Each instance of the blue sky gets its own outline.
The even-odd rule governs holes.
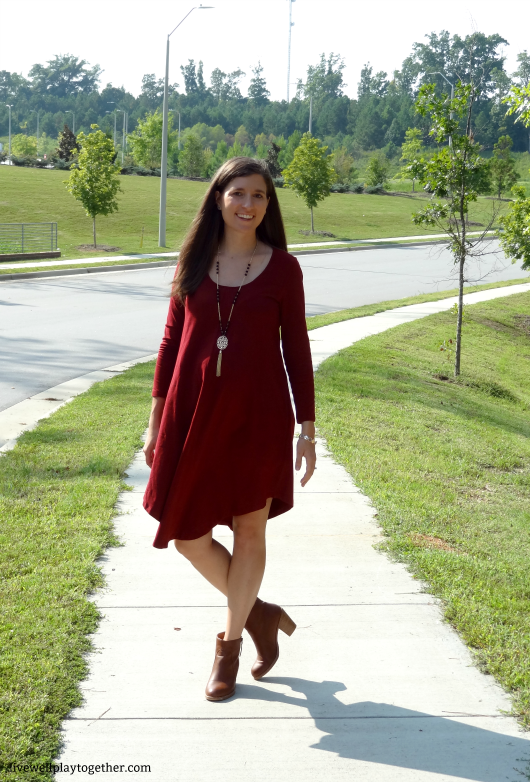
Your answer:
[[[527,33],[530,14],[528,0],[443,0],[294,0],[293,11],[291,81],[304,76],[308,64],[317,62],[321,52],[342,54],[346,62],[346,94],[355,97],[361,68],[368,60],[377,70],[393,71],[410,52],[414,41],[423,41],[426,33],[447,29],[453,34],[466,35],[477,29],[487,34],[499,33],[511,43],[506,49],[508,70],[514,70],[517,53],[530,46]],[[142,74],[154,72],[160,78],[164,73],[165,37],[194,4],[181,0],[16,0],[16,19],[11,26],[5,12],[0,37],[0,69],[27,73],[32,64],[45,61],[60,53],[71,53],[103,68],[102,82],[125,87],[135,95],[140,91]],[[182,83],[179,65],[190,59],[203,60],[207,79],[215,66],[227,72],[240,68],[248,74],[241,84],[244,90],[251,76],[250,68],[261,60],[273,99],[286,97],[287,62],[288,0],[203,0],[203,5],[215,5],[214,10],[193,12],[171,39],[170,80]]]

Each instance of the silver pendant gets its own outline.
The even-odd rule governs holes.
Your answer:
[[[228,340],[226,336],[224,335],[220,335],[222,336],[219,336],[216,343],[217,347],[220,351],[224,350],[227,346],[228,344]]]

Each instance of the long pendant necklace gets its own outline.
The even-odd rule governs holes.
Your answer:
[[[226,325],[223,329],[221,316],[220,305],[219,278],[219,263],[220,247],[218,250],[216,265],[217,295],[217,304],[219,320],[219,324],[221,333],[217,340],[216,345],[219,350],[216,371],[216,376],[220,378],[221,374],[222,351],[228,346],[227,332],[230,324],[233,310],[243,284],[249,272],[257,247],[257,241],[256,244],[240,285],[235,295]]]

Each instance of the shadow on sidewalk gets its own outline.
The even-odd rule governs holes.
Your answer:
[[[498,782],[515,778],[514,763],[530,752],[530,739],[514,737],[468,724],[460,720],[492,716],[485,714],[448,713],[447,717],[428,714],[385,703],[364,702],[344,704],[335,695],[348,689],[343,683],[330,681],[318,682],[290,677],[265,677],[262,684],[287,686],[305,697],[295,697],[250,685],[238,685],[238,698],[269,701],[298,706],[308,711],[318,730],[325,734],[312,748],[333,753],[342,757],[406,769],[411,769],[482,782]],[[490,718],[494,726],[496,719]]]

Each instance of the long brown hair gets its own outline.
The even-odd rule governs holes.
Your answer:
[[[264,162],[246,157],[234,157],[225,162],[215,174],[201,205],[184,240],[179,256],[177,272],[172,284],[171,295],[178,297],[183,303],[187,295],[194,292],[200,285],[207,273],[208,269],[224,233],[224,222],[221,211],[217,207],[216,192],[223,192],[234,178],[259,174],[265,180],[269,201],[265,217],[256,230],[257,238],[274,248],[287,250],[285,231],[279,204],[272,178]]]

